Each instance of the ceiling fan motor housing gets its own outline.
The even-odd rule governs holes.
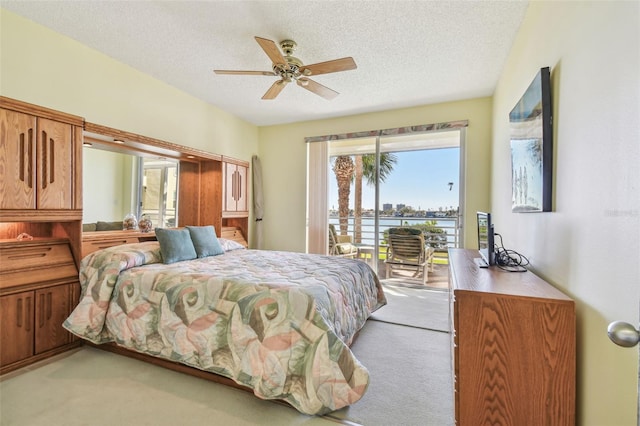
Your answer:
[[[284,58],[288,65],[288,69],[282,64],[273,64],[272,68],[275,73],[280,76],[286,81],[289,82],[302,76],[300,69],[303,65],[303,62],[299,59],[288,54]]]
[[[283,52],[286,56],[288,56],[292,55],[293,51],[295,51],[297,44],[295,41],[291,40],[284,40],[280,42],[280,46]]]
[[[292,55],[297,46],[295,41],[287,39],[280,42],[280,50],[274,41],[256,36],[256,40],[262,49],[271,60],[273,72],[259,71],[213,70],[217,74],[248,75],[260,75],[271,76],[275,75],[279,77],[266,92],[262,99],[275,99],[286,84],[294,81],[300,86],[326,99],[330,100],[338,96],[337,92],[310,79],[309,76],[350,70],[357,68],[353,58],[349,57],[308,65],[304,65],[302,61]]]

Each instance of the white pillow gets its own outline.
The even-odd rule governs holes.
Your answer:
[[[218,240],[222,248],[225,252],[230,251],[241,249],[245,249],[246,248],[242,245],[232,240],[230,240],[222,238],[218,238]]]

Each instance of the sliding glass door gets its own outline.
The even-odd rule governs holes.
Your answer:
[[[328,149],[329,161],[327,174],[328,182],[328,221],[335,226],[339,234],[348,235],[354,244],[359,247],[359,257],[368,262],[376,271],[383,266],[387,247],[386,240],[387,230],[392,227],[409,226],[421,229],[430,245],[445,256],[447,248],[460,246],[461,224],[459,220],[462,209],[460,202],[461,178],[460,159],[464,128],[404,135],[378,135],[374,137],[348,138],[329,142]]]
[[[151,219],[154,227],[172,227],[176,226],[177,220],[177,196],[178,174],[178,163],[174,160],[146,158],[141,158],[142,185],[140,185],[140,207],[139,216],[146,215]]]

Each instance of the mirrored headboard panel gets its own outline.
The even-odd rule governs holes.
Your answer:
[[[138,218],[143,213],[149,214],[154,226],[214,225],[220,230],[221,218],[220,189],[221,185],[221,156],[128,132],[85,122],[83,157],[84,164],[83,183],[85,232],[91,231],[91,225],[102,221],[102,227],[109,223],[115,230],[126,214],[133,213]]]

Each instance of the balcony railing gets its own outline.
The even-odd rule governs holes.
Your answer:
[[[437,217],[433,218],[397,217],[380,217],[378,234],[380,250],[379,248],[379,255],[381,258],[386,255],[385,230],[392,227],[413,226],[422,224],[436,222],[433,226],[442,232],[424,232],[426,244],[435,248],[436,258],[447,259],[447,250],[450,248],[458,248],[460,245],[460,234],[459,221],[457,217]],[[373,246],[375,242],[375,226],[374,219],[370,217],[363,217],[361,221],[360,232],[360,238],[357,238],[355,227],[355,217],[349,217],[348,221],[347,234],[352,236],[354,242],[359,245],[369,246]],[[339,217],[331,216],[328,223],[334,224],[338,233],[340,233],[339,222]]]

